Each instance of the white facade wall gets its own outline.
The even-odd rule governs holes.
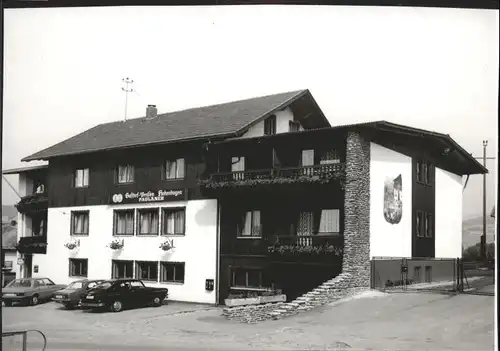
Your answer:
[[[370,258],[377,257],[411,257],[412,251],[412,158],[371,142],[370,169]],[[391,180],[399,176],[401,174],[402,182],[402,216],[400,222],[396,224],[392,224],[386,221],[384,214],[384,185],[387,179]]]
[[[462,176],[451,173],[435,167],[435,228],[434,232],[435,238],[435,258],[453,258],[462,257],[462,197],[463,191]]]
[[[289,122],[294,120],[294,116],[292,111],[289,107],[285,109],[275,113],[276,117],[276,134],[285,133],[289,132]],[[259,137],[264,135],[264,121],[260,121],[260,122],[250,127],[248,131],[242,136],[234,139],[239,139],[248,138]],[[301,126],[299,130],[304,130]]]
[[[59,284],[65,284],[78,279],[69,277],[69,258],[81,258],[88,259],[88,279],[110,279],[112,272],[112,260],[162,261],[185,262],[185,283],[164,283],[144,282],[149,286],[160,286],[169,288],[169,299],[183,301],[216,304],[216,274],[217,252],[216,248],[218,232],[217,219],[218,201],[213,199],[189,201],[147,204],[110,205],[62,208],[48,208],[48,243],[46,255],[34,255],[33,264],[39,266],[39,272],[32,276],[47,276]],[[167,236],[173,240],[174,249],[166,252],[158,248],[164,236],[113,236],[113,210],[118,209],[178,207],[186,206],[185,236]],[[80,241],[80,246],[71,251],[63,245],[70,239],[71,211],[89,210],[89,236],[73,236]],[[124,239],[124,246],[122,250],[112,250],[107,246],[115,238]],[[215,281],[214,291],[205,291],[205,279],[211,279]]]

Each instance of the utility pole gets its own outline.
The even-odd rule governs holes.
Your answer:
[[[483,234],[481,237],[481,255],[483,259],[483,260],[486,264],[487,259],[486,238],[486,202],[487,198],[486,191],[486,174],[483,174]],[[483,140],[483,165],[486,169],[486,149],[488,144],[488,140]]]
[[[122,81],[125,85],[126,86],[122,87],[122,91],[126,92],[125,93],[126,98],[125,101],[125,121],[127,118],[127,113],[128,97],[128,93],[134,91],[132,87],[132,85],[134,81],[126,77],[127,78],[123,78]],[[130,84],[130,89],[129,87]]]
[[[486,263],[487,262],[486,229],[487,210],[486,209],[487,196],[486,193],[486,178],[487,174],[483,174],[483,234],[481,235],[480,248],[480,253],[482,261]],[[495,159],[495,157],[487,157],[486,149],[488,145],[488,141],[483,139],[483,156],[474,158],[478,159],[482,158],[483,162],[483,165],[486,169],[486,163],[488,159]]]

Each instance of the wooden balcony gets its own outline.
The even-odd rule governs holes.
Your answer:
[[[47,193],[37,193],[22,197],[20,201],[15,205],[19,213],[27,213],[27,214],[40,212],[48,210],[48,198]]]
[[[326,235],[321,234],[313,235],[279,236],[274,244],[268,247],[269,256],[275,261],[288,262],[319,262],[333,264],[341,264],[343,253],[343,236],[339,233]]]
[[[18,252],[25,254],[46,254],[47,240],[47,236],[33,236],[21,237],[18,242],[16,246]]]
[[[231,240],[223,240],[221,250],[222,255],[229,255],[242,256],[246,255],[267,257],[274,261],[285,262],[310,262],[336,264],[341,263],[343,248],[343,236],[340,234],[327,234],[329,235],[317,234],[319,235],[297,236],[277,236],[272,239],[256,238],[234,238]]]
[[[345,164],[340,163],[329,164],[306,166],[257,170],[249,170],[233,172],[219,173],[214,173],[210,175],[208,179],[201,181],[200,185],[205,187],[214,189],[218,188],[222,188],[271,184],[311,183],[329,183],[335,181],[344,180]]]

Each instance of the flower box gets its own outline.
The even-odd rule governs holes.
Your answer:
[[[286,295],[280,294],[281,295],[265,296],[261,296],[249,298],[231,298],[225,299],[225,306],[230,307],[242,306],[251,305],[258,305],[262,304],[282,302],[286,302]]]
[[[113,250],[119,250],[123,248],[124,246],[124,242],[123,238],[122,240],[114,239],[116,240],[112,240],[110,244],[107,246],[109,247]]]

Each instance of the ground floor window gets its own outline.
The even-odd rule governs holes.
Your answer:
[[[87,277],[88,267],[88,259],[69,259],[69,275],[73,277]]]
[[[124,278],[133,278],[133,261],[117,260],[113,260],[112,263],[112,277],[113,279]]]
[[[161,271],[160,282],[167,282],[184,283],[185,275],[185,262],[160,262],[160,267]]]
[[[425,282],[427,283],[431,283],[432,281],[432,267],[430,266],[426,266],[425,269]]]
[[[139,279],[149,281],[158,281],[158,262],[156,261],[136,261],[136,279]]]
[[[258,269],[250,269],[238,267],[232,268],[232,279],[231,283],[232,287],[258,288],[262,287],[262,271]]]

